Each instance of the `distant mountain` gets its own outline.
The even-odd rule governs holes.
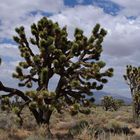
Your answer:
[[[120,99],[124,100],[125,104],[131,104],[132,99],[128,97],[125,97],[120,95],[109,93],[102,91],[97,91],[99,92],[94,92],[95,102],[96,104],[100,104],[101,103],[101,99],[105,96],[112,96],[113,98]]]

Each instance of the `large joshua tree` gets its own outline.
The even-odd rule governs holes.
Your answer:
[[[0,90],[8,93],[0,96],[4,104],[9,103],[8,101],[9,97],[18,96],[23,100],[21,105],[16,111],[18,114],[24,106],[27,106],[32,113],[35,118],[37,123],[40,124],[44,123],[49,125],[49,121],[53,110],[57,110],[61,114],[65,108],[73,115],[79,112],[84,113],[89,113],[88,107],[93,99],[87,96],[92,96],[92,89],[99,90],[103,89],[103,84],[108,82],[107,81],[106,77],[111,77],[113,73],[112,67],[104,71],[102,69],[105,65],[104,61],[99,61],[102,50],[102,45],[103,39],[107,32],[97,24],[94,28],[90,37],[88,38],[84,35],[81,29],[76,28],[74,34],[74,39],[73,41],[68,38],[67,28],[65,27],[61,28],[58,23],[54,23],[44,16],[37,24],[33,23],[31,26],[31,30],[32,36],[30,39],[27,38],[23,27],[16,28],[17,36],[14,36],[13,38],[19,46],[20,53],[23,60],[16,68],[16,72],[13,73],[13,77],[19,79],[20,81],[18,85],[20,86],[27,87],[27,91],[22,91],[18,89],[12,88],[5,86],[0,80]],[[58,81],[54,87],[57,87],[51,92],[48,87],[51,79],[54,79],[54,76],[58,76],[59,80]],[[34,83],[37,90],[29,90]],[[35,46],[38,50],[34,51]]]
[[[136,121],[137,122],[139,118],[140,120],[140,67],[136,67],[129,65],[126,67],[126,75],[125,73],[124,78],[126,82],[129,86],[131,93],[132,99],[133,113],[133,117],[134,121]]]

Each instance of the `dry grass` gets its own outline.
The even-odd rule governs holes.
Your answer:
[[[61,115],[56,112],[55,111],[51,119],[51,123],[50,127],[53,134],[52,140],[67,140],[71,139],[75,140],[140,140],[140,129],[135,127],[137,126],[132,122],[131,106],[125,107],[127,106],[123,107],[119,110],[115,112],[105,111],[100,107],[93,108],[91,114],[87,115],[79,114],[73,117],[72,117],[66,112],[62,115]],[[36,124],[34,119],[28,110],[29,109],[25,109],[24,112],[23,116],[24,120],[24,124],[21,129],[19,127],[15,120],[16,120],[16,116],[12,113],[8,114],[6,112],[2,113],[1,112],[0,121],[0,140],[46,140],[46,129],[44,126],[38,127]],[[95,139],[95,134],[98,129],[106,127],[109,128],[120,128],[125,126],[128,126],[130,129],[130,126],[135,133],[135,135],[126,135],[122,133],[120,134],[104,133],[100,133],[98,137]]]

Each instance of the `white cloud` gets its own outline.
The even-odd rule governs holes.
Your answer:
[[[128,19],[118,18],[118,20],[116,17],[117,21],[113,23],[111,20],[112,24],[113,25],[107,27],[109,30],[110,31],[106,39],[105,46],[109,45],[112,47],[106,47],[105,51],[110,55],[117,56],[117,57],[119,56],[123,57],[124,56],[133,55],[133,53],[137,52],[138,50],[140,54],[140,52],[139,48],[140,40],[139,41],[140,36],[139,31],[140,33],[140,25],[136,23],[131,24],[131,23]]]
[[[51,17],[53,20],[57,21],[62,25],[60,26],[68,25],[69,35],[71,39],[73,35],[74,28],[78,27],[83,29],[84,30],[86,35],[88,35],[90,34],[92,29],[96,23],[100,23],[102,27],[103,27],[108,30],[108,34],[105,39],[104,45],[105,45],[104,49],[106,54],[111,55],[116,57],[120,56],[122,57],[124,56],[131,55],[136,52],[139,51],[140,51],[138,48],[139,48],[140,40],[140,33],[139,35],[140,29],[140,25],[138,22],[139,20],[137,19],[136,21],[132,21],[123,16],[120,15],[116,16],[115,17],[104,13],[102,9],[91,5],[89,6],[77,6],[73,8],[69,8],[64,11],[60,14],[57,14]]]
[[[67,25],[69,31],[69,35],[72,39],[73,33],[73,32],[76,27],[81,28],[84,30],[86,35],[90,33],[92,29],[97,22],[100,22],[100,18],[102,17],[105,18],[106,16],[106,18],[110,15],[104,14],[103,9],[93,6],[90,5],[86,6],[78,5],[80,6],[76,6],[73,8],[68,8],[63,11],[59,14],[56,14],[50,18],[54,20],[54,21],[58,21],[59,22],[61,26],[63,26]],[[102,16],[104,15],[105,17]]]
[[[132,0],[134,1],[130,0],[110,0],[118,4],[124,8],[121,12],[123,14],[127,16],[139,16],[140,14],[140,0]]]
[[[25,16],[25,14],[29,14],[29,12],[40,10],[38,11],[41,11],[55,13],[59,12],[60,11],[61,11],[64,6],[63,0],[55,1],[57,0],[29,0],[31,1],[26,0],[22,1],[14,0],[10,1],[12,0],[3,0],[5,1],[1,1],[0,8],[1,8],[0,17],[4,19],[5,19],[9,18],[14,20],[14,18],[20,18]]]
[[[15,68],[15,67],[19,61],[12,61],[6,62],[2,61],[2,65],[0,67],[0,80],[7,86],[13,87],[17,87],[17,81],[16,80],[12,78],[12,73],[14,72]]]
[[[10,57],[14,59],[18,59],[20,54],[18,50],[18,46],[10,44],[11,43],[2,43],[4,44],[0,44],[0,57]]]
[[[11,38],[11,37],[14,33],[14,29],[16,26],[23,25],[29,25],[33,22],[36,21],[34,17],[29,13],[33,12],[37,12],[38,13],[36,16],[37,19],[41,17],[42,15],[39,14],[39,11],[50,13],[54,13],[53,14],[61,11],[64,7],[64,5],[63,0],[57,0],[59,1],[51,0],[26,0],[22,1],[16,0],[5,0],[0,2],[0,10],[1,8],[0,17],[0,39],[2,39],[6,37]]]

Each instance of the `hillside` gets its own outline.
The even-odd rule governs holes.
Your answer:
[[[126,104],[130,104],[131,102],[131,98],[122,96],[115,94],[109,93],[102,91],[97,91],[99,92],[94,92],[95,102],[97,104],[99,104],[100,103],[102,98],[104,97],[102,96],[111,96],[117,99],[121,99],[125,101]]]

